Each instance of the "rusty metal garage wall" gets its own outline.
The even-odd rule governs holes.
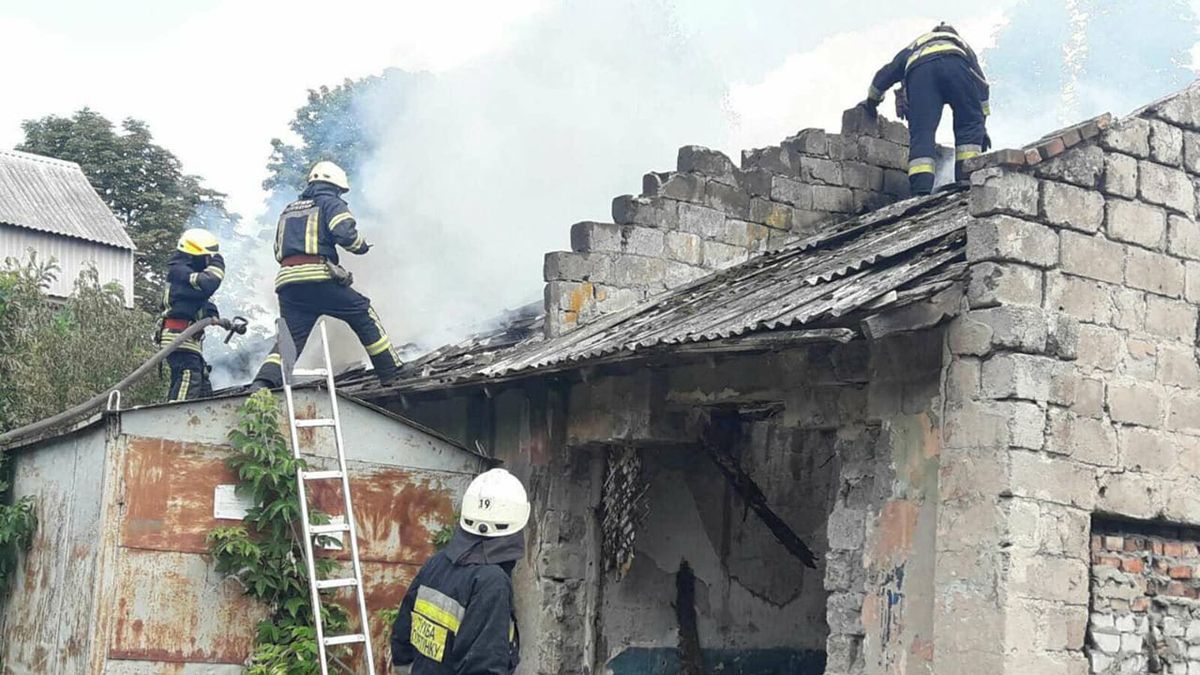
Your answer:
[[[31,497],[37,502],[40,525],[29,553],[24,556],[0,618],[0,658],[7,674],[85,672],[92,649],[92,622],[97,601],[97,561],[101,547],[102,495],[105,479],[104,453],[106,438],[103,424],[45,442],[34,451],[13,454],[14,497]]]
[[[237,581],[221,578],[212,567],[204,538],[213,528],[237,522],[213,517],[216,486],[237,483],[225,462],[230,451],[223,438],[234,426],[241,397],[128,410],[105,425],[23,449],[16,456],[18,494],[33,494],[39,503],[44,523],[5,614],[4,654],[11,673],[201,673],[219,675],[238,673],[251,650],[256,623],[266,615],[266,608],[245,598]],[[482,459],[396,418],[350,401],[340,403],[349,461],[378,673],[386,673],[388,627],[375,620],[380,610],[396,607],[421,564],[433,553],[433,534],[452,522],[459,496],[471,478],[483,468]],[[332,435],[304,436],[301,447],[316,467],[332,466]],[[297,393],[302,416],[327,416],[325,395],[303,391]],[[320,485],[312,499],[327,512],[340,512],[340,489]]]

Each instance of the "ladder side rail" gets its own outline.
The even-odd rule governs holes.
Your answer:
[[[364,638],[364,654],[368,673],[374,673],[374,665],[369,618],[365,601],[365,590],[363,586],[361,563],[357,539],[357,526],[353,511],[348,469],[346,464],[345,449],[336,390],[326,327],[322,322],[321,331],[323,354],[327,370],[326,381],[329,394],[339,466],[342,473],[341,479],[346,523],[348,527],[347,537],[349,541],[352,565],[356,581],[355,592],[360,615],[360,629]]]

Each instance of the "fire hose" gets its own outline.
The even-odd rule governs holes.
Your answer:
[[[240,316],[232,319],[207,318],[192,324],[183,331],[169,344],[161,348],[158,352],[119,382],[86,401],[53,416],[7,432],[0,434],[0,448],[50,429],[73,422],[88,415],[114,398],[119,401],[120,394],[151,371],[186,341],[197,335],[210,326],[217,326],[229,331],[224,340],[227,344],[234,334],[245,334],[248,322]]]

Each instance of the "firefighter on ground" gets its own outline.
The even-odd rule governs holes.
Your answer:
[[[165,287],[161,304],[162,311],[158,343],[162,346],[168,345],[194,322],[219,316],[218,309],[211,299],[224,279],[225,267],[217,238],[207,230],[196,228],[185,231],[178,242],[176,251],[169,260]],[[169,401],[180,401],[208,396],[212,393],[208,375],[209,368],[203,357],[203,333],[184,341],[166,360],[170,373]]]
[[[365,254],[372,248],[357,231],[356,221],[342,197],[350,188],[346,173],[333,162],[321,161],[313,165],[305,191],[283,210],[278,222],[274,246],[276,259],[281,265],[274,282],[281,316],[285,320],[298,353],[302,351],[317,320],[323,315],[345,321],[357,335],[373,364],[376,375],[385,384],[396,376],[400,362],[388,335],[368,298],[351,288],[353,276],[339,265],[338,247],[357,255]],[[282,385],[281,358],[276,344],[255,376],[253,389]]]
[[[419,675],[511,675],[519,662],[519,638],[513,605],[512,570],[524,553],[524,529],[530,514],[529,500],[521,481],[503,469],[493,469],[475,477],[463,496],[460,524],[447,547],[428,560],[412,582],[393,625],[391,640],[394,672]]]
[[[873,116],[886,91],[896,84],[902,82],[897,109],[901,116],[907,115],[910,133],[909,178],[912,195],[930,194],[934,185],[936,148],[935,135],[945,105],[949,105],[953,112],[956,149],[956,181],[966,180],[962,162],[986,151],[990,143],[985,127],[986,117],[990,112],[988,103],[989,86],[974,52],[951,25],[942,23],[900,51],[891,62],[878,71],[870,86],[867,99],[858,105]],[[906,106],[898,105],[906,98]]]

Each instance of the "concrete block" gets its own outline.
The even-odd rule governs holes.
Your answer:
[[[849,188],[821,185],[812,185],[813,207],[816,210],[843,213],[851,213],[854,209],[854,201],[852,192]]]
[[[848,137],[865,136],[878,137],[882,136],[880,121],[880,116],[869,116],[862,108],[854,107],[842,111],[841,134]]]
[[[960,402],[977,399],[980,393],[980,364],[978,360],[972,359],[957,359],[952,361],[947,369],[945,388],[947,401]]]
[[[989,402],[987,404],[970,401],[947,408],[943,431],[946,448],[982,449],[987,448],[1004,448],[1008,446],[1011,435],[1008,417]]]
[[[732,160],[723,153],[700,146],[682,146],[677,153],[677,170],[682,173],[692,172],[698,173],[711,179],[732,186],[737,185],[737,175],[740,171],[735,165]]]
[[[1189,131],[1183,131],[1183,152],[1184,166],[1187,171],[1193,174],[1200,174],[1200,134]]]
[[[1150,158],[1157,162],[1172,166],[1181,166],[1183,162],[1183,133],[1181,129],[1158,120],[1150,120]]]
[[[576,252],[611,252],[621,250],[622,241],[621,226],[614,224],[591,222],[580,222],[572,225],[570,234],[572,250]]]
[[[1105,170],[1103,182],[1103,191],[1109,194],[1131,199],[1137,197],[1138,171],[1138,163],[1136,158],[1126,155],[1110,152],[1105,155]]]
[[[1149,124],[1144,118],[1132,117],[1120,121],[1109,128],[1100,135],[1100,144],[1105,149],[1131,155],[1141,159],[1149,158],[1150,148],[1149,140],[1150,130]]]
[[[883,191],[888,194],[896,197],[905,198],[909,196],[910,190],[910,186],[906,171],[900,170],[884,169],[884,178]]]
[[[967,322],[978,322],[986,327],[991,349],[999,351],[1014,351],[1037,354],[1045,353],[1049,331],[1049,323],[1045,312],[1037,307],[1009,306],[1001,306],[992,308],[971,311],[962,317]]]
[[[720,236],[724,230],[725,214],[718,210],[686,203],[679,203],[677,222],[679,231],[695,234],[705,238],[715,238]]]
[[[881,134],[884,139],[907,148],[909,144],[909,134],[907,125],[901,122],[889,120],[881,117],[879,121]]]
[[[724,232],[720,240],[732,245],[739,246],[755,252],[764,251],[769,229],[763,225],[742,220],[727,218],[725,222]]]
[[[1083,322],[1109,324],[1113,321],[1115,311],[1114,300],[1108,286],[1089,279],[1053,272],[1046,274],[1045,308],[1064,313]]]
[[[1125,262],[1125,281],[1129,286],[1156,294],[1171,297],[1182,297],[1185,279],[1185,269],[1182,261],[1166,255],[1134,247],[1128,247]]]
[[[1038,306],[1042,303],[1043,273],[1036,268],[1014,263],[1005,263],[983,262],[971,266],[968,287],[968,302],[973,309],[990,307],[1005,304]]]
[[[1123,339],[1121,333],[1108,326],[1089,324],[1081,324],[1079,331],[1079,353],[1078,365],[1086,370],[1092,370],[1111,371],[1115,369],[1123,346]]]
[[[661,258],[652,258],[625,254],[614,257],[611,269],[608,273],[606,278],[599,281],[621,288],[643,288],[655,290],[668,288],[665,282],[665,274],[668,261]]]
[[[1053,408],[1049,412],[1049,427],[1046,439],[1046,452],[1070,456],[1073,460],[1087,464],[1108,467],[1117,465],[1118,455],[1118,440],[1113,425],[1105,420],[1082,416],[1074,412]]]
[[[1188,217],[1195,217],[1195,189],[1188,174],[1182,170],[1143,160],[1139,165],[1139,194],[1145,201],[1167,207]]]
[[[829,546],[830,550],[844,550],[857,551],[862,548],[865,538],[866,510],[848,508],[839,506],[833,509],[829,516],[827,526]]]
[[[838,161],[859,160],[860,156],[857,137],[849,137],[838,134],[828,134],[827,137],[829,148],[829,157],[834,160]]]
[[[635,255],[653,257],[662,257],[664,253],[664,239],[667,232],[661,229],[635,226],[624,226],[622,230],[622,250],[627,253]]]
[[[1187,129],[1196,130],[1200,125],[1200,94],[1193,85],[1183,91],[1173,95],[1154,105],[1150,112],[1163,120]]]
[[[749,251],[744,248],[729,245],[715,241],[704,241],[702,246],[703,252],[703,265],[711,269],[722,269],[744,261],[749,257]]]
[[[1133,331],[1141,331],[1145,328],[1146,305],[1147,294],[1137,289],[1117,286],[1109,288],[1113,301],[1113,308],[1112,325],[1121,329]]]
[[[976,311],[962,313],[952,321],[947,332],[947,344],[952,354],[983,356],[991,352],[993,330],[990,325],[975,318]]]
[[[779,146],[769,146],[767,147],[742,151],[742,164],[743,170],[747,171],[758,168],[772,173],[790,176],[798,176],[798,156],[792,149]]]
[[[904,146],[879,138],[867,137],[859,137],[858,142],[858,158],[867,163],[889,169],[900,169],[907,170],[908,156],[908,148]]]
[[[663,260],[662,287],[668,289],[677,288],[711,272],[706,267],[689,265],[681,262]]]
[[[802,130],[796,135],[785,140],[783,145],[791,148],[800,153],[810,155],[827,156],[829,152],[829,141],[828,134],[822,129],[809,128]]]
[[[1145,328],[1147,332],[1167,338],[1194,344],[1197,336],[1197,311],[1195,306],[1183,301],[1173,300],[1152,295],[1147,297],[1146,324]]]
[[[845,162],[840,165],[842,181],[845,186],[850,188],[880,192],[884,191],[884,169],[877,166],[859,162]]]
[[[769,196],[772,201],[779,202],[803,209],[811,209],[813,205],[813,186],[796,179],[783,176],[773,176]]]
[[[793,221],[793,208],[786,205],[754,197],[751,201],[750,221],[762,224],[772,229],[786,231],[792,229]]]
[[[1081,326],[1078,320],[1068,315],[1053,313],[1046,317],[1048,326],[1046,353],[1066,361],[1076,360],[1078,356],[1079,339]]]
[[[1010,592],[1021,597],[1080,606],[1086,606],[1088,602],[1089,580],[1089,566],[1085,561],[1081,560],[1033,554],[1035,555],[1014,555],[1010,575]]]
[[[1078,147],[1068,152],[1036,165],[1034,172],[1040,177],[1068,183],[1093,190],[1099,186],[1104,170],[1104,153],[1098,146],[1088,145],[1082,147]]]
[[[777,174],[762,168],[745,169],[741,174],[740,185],[751,197],[760,197],[769,199],[771,195],[773,180]],[[700,199],[691,201],[702,201],[703,194],[701,190]]]
[[[1162,209],[1139,202],[1112,199],[1107,202],[1106,234],[1112,239],[1136,244],[1150,249],[1161,250],[1164,244],[1167,222],[1166,214]]]
[[[1126,257],[1125,246],[1099,237],[1064,230],[1060,237],[1062,270],[1076,275],[1113,283],[1122,283],[1125,278]]]
[[[799,235],[816,234],[825,225],[845,217],[844,214],[836,214],[824,211],[793,209],[790,216],[792,232]]]
[[[1168,430],[1192,434],[1200,433],[1200,393],[1189,391],[1175,391],[1167,402],[1167,421],[1166,426]],[[1191,439],[1190,443],[1196,443],[1195,439]]]
[[[1200,389],[1200,361],[1197,356],[1197,349],[1192,345],[1163,343],[1158,346],[1157,379],[1164,384],[1177,386],[1192,389]]]
[[[1194,304],[1200,303],[1200,262],[1190,261],[1185,261],[1185,298],[1190,302]]]
[[[1035,401],[1047,401],[1051,395],[1051,384],[1055,375],[1062,367],[1060,362],[1046,357],[1015,353],[999,353],[985,360],[982,365],[981,390],[984,397],[995,399],[1019,399]]]
[[[1162,493],[1163,480],[1139,473],[1121,470],[1097,473],[1099,493],[1096,500],[1096,507],[1108,513],[1133,518],[1148,519],[1156,517],[1160,511],[1164,500]]]
[[[677,200],[698,203],[703,201],[705,186],[707,182],[704,176],[693,173],[665,172],[667,173],[649,173],[644,176],[642,196],[647,197],[659,196]]]
[[[740,186],[736,186],[716,181],[708,181],[705,186],[705,191],[703,201],[704,205],[717,210],[731,217],[744,219],[749,217],[750,194]]]
[[[1103,220],[1105,200],[1102,195],[1090,189],[1053,181],[1042,181],[1042,211],[1047,221],[1052,224],[1091,233],[1098,231]]]
[[[1009,433],[1008,443],[1010,447],[1022,448],[1032,450],[1041,450],[1045,442],[1047,411],[1036,403],[1024,401],[1002,401],[994,403],[997,410],[1007,417],[1007,425]]]
[[[855,213],[867,213],[875,211],[894,202],[895,198],[885,193],[868,190],[852,189],[853,197],[853,206],[852,211]]]
[[[1105,391],[1105,381],[1101,379],[1081,378],[1076,385],[1075,398],[1069,410],[1077,415],[1096,418],[1102,417],[1104,413]]]
[[[1107,402],[1110,416],[1114,422],[1137,425],[1152,428],[1162,427],[1164,408],[1164,393],[1162,387],[1155,384],[1124,380],[1110,382],[1107,388]]]
[[[1119,364],[1118,373],[1124,376],[1143,381],[1152,382],[1156,380],[1156,375],[1158,356],[1157,341],[1127,336],[1124,340]]]
[[[543,275],[544,281],[602,281],[606,279],[611,269],[612,258],[609,254],[597,253],[551,252],[545,255]]]
[[[844,184],[842,166],[841,162],[819,157],[803,155],[798,158],[799,166],[799,179],[807,183],[840,186]]]
[[[1039,181],[1032,176],[998,168],[992,168],[975,172],[971,178],[972,188],[970,192],[969,202],[971,215],[978,217],[1000,214],[1006,214],[1018,216],[1037,216],[1039,205]]]
[[[668,229],[674,227],[677,220],[676,202],[670,199],[639,197],[628,195],[622,195],[615,198],[612,203],[612,213],[614,223],[624,225],[638,225]]]
[[[1168,220],[1167,251],[1174,255],[1200,261],[1200,223],[1193,219],[1185,218],[1175,215],[1171,215]]]
[[[1057,231],[1043,225],[1005,215],[972,219],[967,228],[967,258],[968,262],[993,261],[1012,261],[1045,268],[1057,265],[1059,260],[1059,240]]]
[[[1014,496],[1023,497],[1090,510],[1095,502],[1097,468],[1065,457],[1022,451],[1012,451],[1009,486]]]
[[[1170,435],[1160,431],[1135,426],[1121,427],[1118,435],[1121,461],[1121,465],[1128,470],[1148,472],[1163,475],[1171,475],[1178,467],[1178,454]]]

